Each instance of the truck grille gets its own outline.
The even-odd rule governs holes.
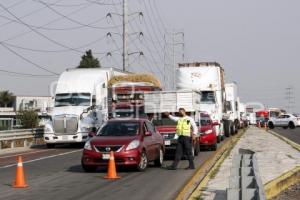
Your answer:
[[[164,139],[174,139],[175,135],[175,133],[161,133]]]
[[[122,148],[122,145],[118,145],[114,146],[95,146],[95,149],[100,152],[108,152],[113,151],[115,152],[121,149],[119,148]]]
[[[54,116],[53,122],[54,130],[56,134],[76,134],[78,127],[78,121],[77,117],[60,116],[56,116],[55,118]]]

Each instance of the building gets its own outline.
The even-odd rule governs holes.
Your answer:
[[[37,112],[39,116],[48,115],[51,111],[54,105],[54,102],[52,97],[48,96],[15,96],[11,107],[0,107],[0,130],[9,129],[11,129],[15,127],[20,127],[21,125],[20,123],[16,118],[18,111],[23,110],[33,110]]]

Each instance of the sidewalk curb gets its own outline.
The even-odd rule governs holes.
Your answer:
[[[230,137],[225,143],[212,154],[209,157],[203,164],[199,166],[192,178],[188,180],[188,181],[178,194],[176,198],[176,200],[194,199],[200,196],[202,188],[206,185],[211,176],[213,171],[217,169],[224,160],[227,155],[228,150],[230,152],[232,148],[237,142],[245,132],[246,131],[244,131]]]
[[[265,184],[265,191],[266,197],[267,199],[271,199],[275,197],[288,188],[293,185],[299,182],[300,182],[300,166],[299,166],[287,172]],[[282,140],[288,144],[292,146],[292,147],[300,152],[300,145],[299,145],[292,141],[280,135],[273,131],[269,130],[268,131],[268,132]]]

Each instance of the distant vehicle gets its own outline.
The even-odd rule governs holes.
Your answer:
[[[233,134],[237,133],[239,128],[240,128],[240,123],[239,118],[240,120],[238,97],[237,90],[238,92],[237,86],[238,85],[234,82],[230,83],[225,83],[226,103],[225,102],[226,110],[227,111],[225,117],[227,123],[224,124],[224,129],[230,129],[231,134]]]
[[[165,146],[167,153],[172,153],[176,148],[178,136],[176,133],[176,122],[163,115],[164,112],[174,113],[174,115],[178,115],[178,108],[184,108],[190,117],[193,117],[198,127],[200,124],[200,99],[201,97],[199,92],[195,92],[187,90],[185,91],[181,91],[159,91],[149,92],[144,94],[145,100],[145,113],[150,116],[153,123],[157,129],[164,138]],[[199,141],[199,135],[197,135],[192,147],[192,155],[197,156],[200,150]]]
[[[225,104],[225,88],[224,81],[225,79],[224,74],[224,70],[219,63],[213,62],[195,62],[193,63],[180,63],[176,73],[177,75],[176,87],[180,90],[183,89],[195,90],[196,91],[201,92],[201,111],[206,111],[211,117],[214,122],[218,122],[220,124],[214,128],[216,128],[217,137],[219,142],[223,139],[225,134],[228,138],[231,134],[229,129],[224,130],[224,124],[228,124],[226,119],[223,120],[223,115],[226,111]]]
[[[260,110],[262,111],[258,111],[254,114],[256,114],[256,121],[257,125],[259,122],[260,126],[264,126],[266,122],[267,123],[269,119],[269,113],[271,113],[267,110]]]
[[[219,125],[216,122],[214,123],[211,118],[207,113],[201,113],[201,121],[200,134],[201,134],[199,139],[200,145],[200,147],[203,147],[208,148],[214,151],[217,149],[217,137],[215,129],[215,126]]]
[[[88,134],[91,130],[100,127],[108,118],[108,80],[115,75],[125,74],[126,73],[112,68],[100,68],[94,69],[69,69],[61,74],[57,83],[54,100],[54,107],[51,113],[51,120],[45,125],[44,132],[44,140],[48,148],[53,148],[55,144],[64,143],[83,143],[89,139]]]
[[[285,129],[289,128],[293,129],[299,126],[300,126],[300,116],[299,116],[292,114],[283,114],[276,118],[273,118],[269,119],[268,123],[268,127],[272,129],[275,127],[283,127]]]
[[[88,141],[85,144],[82,157],[82,168],[87,172],[91,172],[96,170],[98,166],[107,166],[110,155],[110,151],[113,151],[115,160],[117,166],[130,166],[135,167],[140,171],[144,171],[147,167],[149,162],[154,161],[156,166],[161,166],[163,162],[164,152],[165,151],[163,138],[156,130],[152,123],[146,119],[122,118],[124,119],[112,119],[106,122],[102,128],[98,130],[97,134]]]
[[[256,114],[251,112],[249,113],[250,112],[246,113],[246,117],[248,122],[249,122],[250,125],[256,125]]]

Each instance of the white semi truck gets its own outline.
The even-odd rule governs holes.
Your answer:
[[[88,69],[68,69],[60,75],[56,88],[54,99],[54,107],[51,116],[51,120],[45,125],[44,134],[44,140],[48,148],[53,148],[55,144],[64,143],[83,143],[89,139],[88,133],[99,126],[108,119],[108,82],[113,76],[126,74],[123,72],[113,68],[90,68]]]
[[[233,134],[237,133],[239,128],[240,128],[240,123],[239,108],[238,93],[237,84],[234,82],[230,82],[232,83],[226,83],[225,86],[225,95],[226,103],[225,101],[226,112],[223,116],[223,119],[227,121],[226,126],[224,123],[224,129],[230,129],[230,133]]]
[[[223,127],[224,122],[222,119],[225,107],[224,108],[225,99],[224,70],[219,63],[213,62],[196,62],[192,63],[180,63],[178,67],[176,75],[177,79],[177,89],[189,89],[199,91],[201,92],[201,111],[205,111],[211,116],[213,121],[220,123],[216,128],[217,136],[219,142],[223,139],[224,133],[226,136],[230,136],[230,133],[225,131]]]

